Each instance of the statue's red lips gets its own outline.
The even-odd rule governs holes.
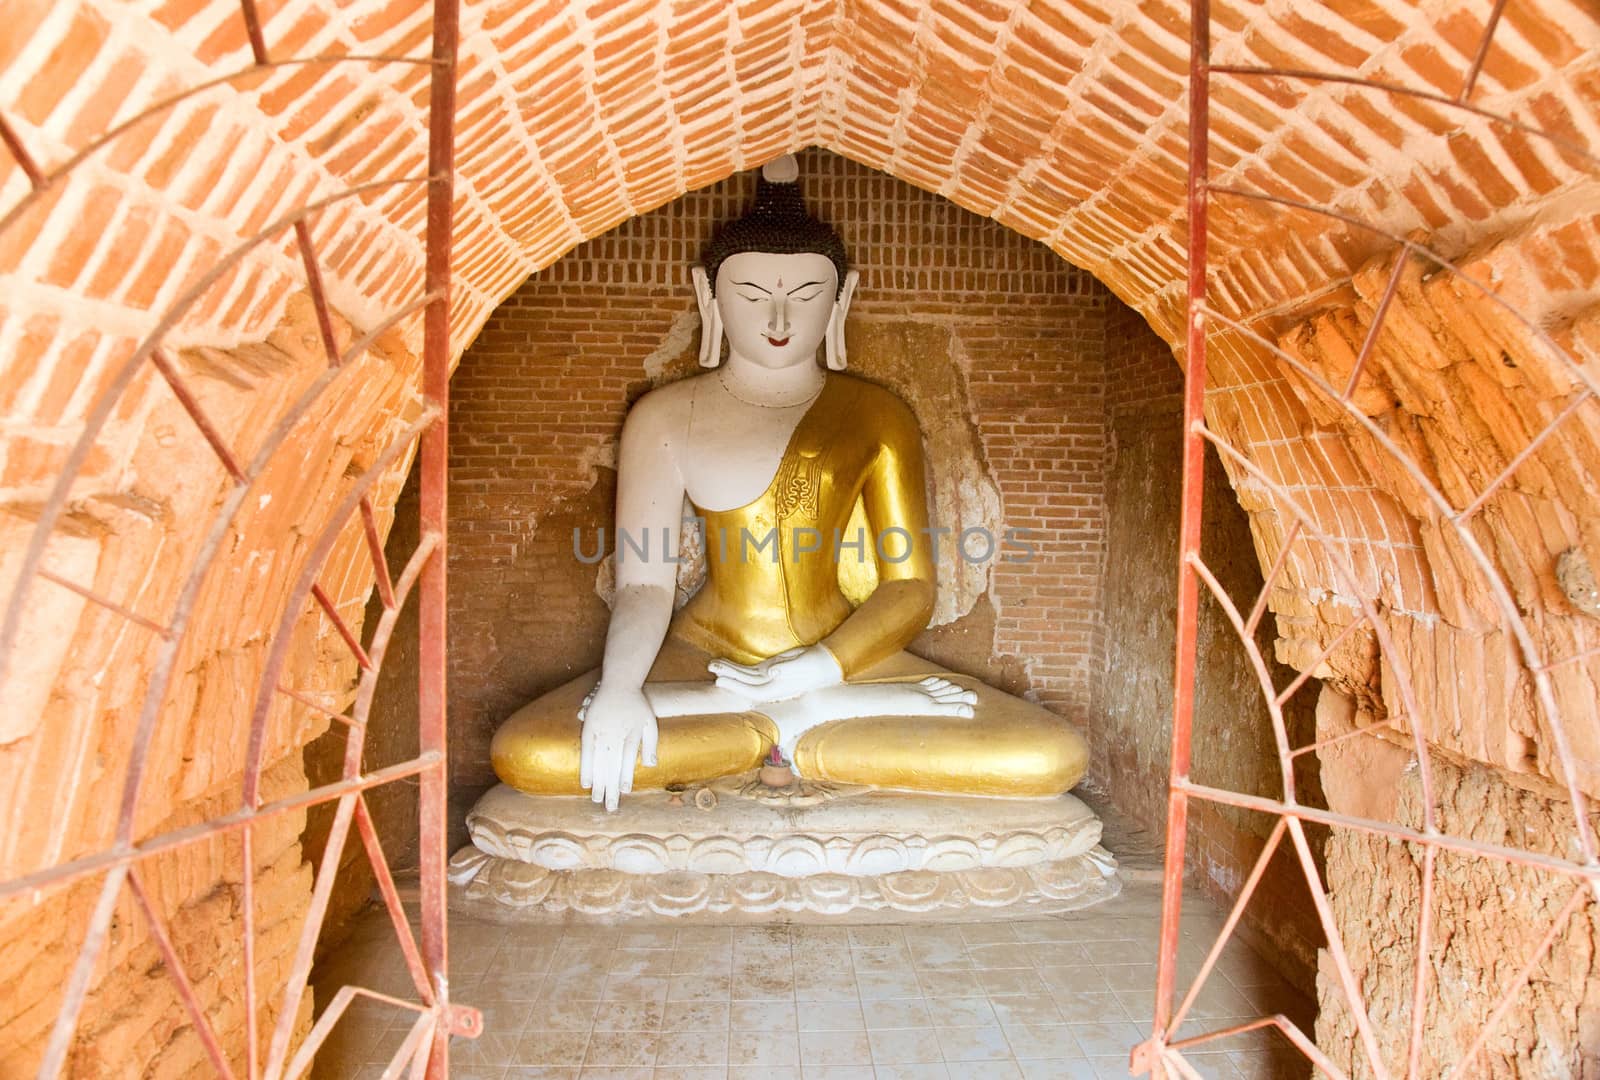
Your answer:
[[[790,339],[789,337],[777,338],[769,336],[766,338],[773,347],[781,347],[787,344]]]

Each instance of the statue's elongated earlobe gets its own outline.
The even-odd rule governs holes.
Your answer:
[[[841,371],[847,368],[847,357],[845,333],[846,318],[859,277],[858,271],[850,270],[847,274],[829,319],[824,338],[825,363],[830,370]]]
[[[699,353],[699,365],[704,368],[715,368],[721,363],[722,326],[720,312],[715,301],[710,281],[704,268],[696,266],[690,270],[701,320],[701,335]]]

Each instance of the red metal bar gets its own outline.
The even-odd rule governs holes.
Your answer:
[[[109,933],[111,917],[128,872],[127,865],[115,865],[107,873],[95,907],[91,913],[86,934],[68,982],[37,1076],[39,1080],[54,1080],[62,1072],[87,994],[92,973]]]
[[[319,584],[313,584],[311,594],[319,606],[330,619],[362,669],[371,669],[372,661],[354,633],[339,613],[331,600]]]
[[[1463,1075],[1482,1050],[1488,1038],[1499,1026],[1519,990],[1526,985],[1533,969],[1550,949],[1561,930],[1584,901],[1585,895],[1582,887],[1575,887],[1572,894],[1516,976],[1511,980],[1492,1011],[1480,1027],[1473,1041],[1451,1070],[1449,1077]]]
[[[445,756],[447,751],[446,708],[447,533],[448,385],[452,349],[449,299],[453,227],[455,83],[459,25],[457,0],[434,0],[432,54],[435,65],[430,87],[427,225],[425,292],[435,298],[425,309],[422,388],[426,402],[438,412],[439,421],[422,435],[419,466],[421,532],[438,537],[439,556],[428,561],[419,584],[419,748]],[[419,853],[422,953],[433,981],[438,1008],[449,1008],[447,929],[447,768],[442,767],[421,776],[419,798]],[[427,1070],[428,1080],[446,1080],[449,1072],[448,1037],[442,1026],[435,1029]]]
[[[1207,801],[1324,825],[1349,828],[1384,837],[1393,841],[1435,846],[1441,849],[1486,857],[1600,883],[1600,865],[1573,862],[1531,851],[1439,833],[1431,834],[1398,824],[1318,809],[1302,804],[1288,804],[1280,801],[1184,781],[1180,787],[1186,795]]]
[[[1431,970],[1430,960],[1435,884],[1435,872],[1438,848],[1430,846],[1425,848],[1418,919],[1417,946],[1413,975],[1413,989],[1411,1001],[1411,1027],[1409,1036],[1406,1074],[1409,1080],[1420,1080],[1421,1059],[1428,975]]]
[[[29,181],[32,188],[36,191],[42,188],[46,182],[45,176],[22,142],[18,134],[3,114],[0,114],[0,138]]]
[[[1233,933],[1249,900],[1253,895],[1281,841],[1286,828],[1286,820],[1280,817],[1275,824],[1239,894],[1235,899],[1222,928],[1203,962],[1182,1002],[1170,1020],[1165,1037],[1170,1045],[1220,956],[1223,949]]]
[[[169,638],[173,635],[167,627],[134,612],[85,587],[42,567],[37,573],[40,577],[80,596],[87,600],[155,633],[162,638]]]
[[[341,358],[332,321],[332,317],[307,220],[303,218],[295,223],[294,229],[298,248],[306,274],[308,289],[311,295],[321,338],[330,366],[339,366]]]
[[[1247,65],[1219,65],[1210,68],[1213,73],[1249,77],[1272,77],[1336,83],[1410,97],[1461,110],[1542,139],[1561,150],[1600,165],[1600,158],[1585,147],[1531,125],[1443,94],[1365,77],[1307,69],[1276,68]]]
[[[1253,638],[1260,621],[1267,608],[1270,594],[1286,565],[1289,550],[1298,538],[1302,527],[1299,522],[1294,522],[1283,542],[1271,568],[1265,578],[1244,628],[1245,636]]]
[[[1293,1023],[1280,1013],[1213,1032],[1177,1041],[1170,1045],[1178,1050],[1267,1027],[1274,1027],[1319,1068],[1338,1080],[1348,1080],[1348,1075],[1335,1064]]]
[[[355,819],[361,839],[408,969],[422,1001],[430,1007],[434,1004],[433,990],[430,982],[372,818],[365,796],[357,796],[355,808]]]
[[[1552,661],[1536,666],[1535,670],[1546,672],[1565,665],[1586,660],[1600,655],[1600,647],[1587,649],[1558,660]]]
[[[303,694],[280,684],[276,687],[276,691],[327,719],[347,726],[355,723],[350,716],[330,710]]]
[[[1210,21],[1210,0],[1191,0],[1187,198],[1188,228],[1187,306],[1183,420],[1182,503],[1177,570],[1178,576],[1172,734],[1156,993],[1151,1037],[1159,1046],[1170,1023],[1175,986],[1188,816],[1187,798],[1182,786],[1189,773],[1195,681],[1199,583],[1190,559],[1200,553],[1205,445],[1197,432],[1203,427],[1206,378],[1206,330],[1204,310],[1207,283]]]
[[[1244,651],[1268,705],[1268,711],[1280,764],[1280,777],[1284,801],[1291,805],[1297,803],[1291,748],[1280,703],[1272,699],[1273,685],[1270,672],[1253,637],[1245,636],[1242,618],[1233,602],[1197,551],[1189,556],[1189,562],[1240,637]]]
[[[1506,0],[1495,0],[1476,53],[1455,100],[1459,103],[1465,103],[1472,94],[1492,44],[1494,35],[1503,13]]]
[[[1373,723],[1356,727],[1349,731],[1304,745],[1294,750],[1291,756],[1298,756],[1346,741],[1364,735],[1373,735],[1381,729],[1399,730],[1394,726],[1406,717],[1398,715],[1392,715]]]
[[[4,233],[25,211],[77,168],[87,158],[107,146],[133,127],[209,90],[260,74],[263,69],[320,64],[329,65],[344,63],[395,63],[425,65],[433,63],[431,59],[382,54],[349,54],[288,59],[253,65],[197,84],[161,100],[114,126],[76,152],[61,165],[41,177],[43,181],[32,189],[0,217],[0,233]]]
[[[1393,300],[1397,293],[1399,284],[1405,270],[1411,245],[1407,242],[1396,256],[1394,265],[1378,304],[1359,353],[1340,398],[1341,402],[1349,402],[1359,384],[1360,377],[1374,352],[1386,317]]]
[[[382,605],[390,610],[396,606],[395,596],[374,511],[369,496],[363,495],[359,504],[368,551],[373,565],[376,584]]]
[[[137,870],[129,870],[129,887],[145,917],[167,970],[189,1015],[194,1028],[218,1074],[226,1080],[232,1080],[233,1073],[199,998],[183,967],[164,924],[149,897]]]
[[[1325,660],[1360,626],[1369,621],[1364,611],[1362,616],[1349,623],[1319,652],[1318,656],[1301,671],[1274,699],[1280,708],[1311,678]]]
[[[388,316],[347,348],[340,357],[340,366],[350,362],[367,350],[377,339],[410,316],[421,310],[437,298],[425,292],[422,296],[408,303]]]
[[[44,551],[70,497],[73,479],[79,475],[95,443],[126,390],[163,337],[202,296],[250,251],[297,221],[344,200],[407,183],[425,183],[427,178],[407,178],[361,184],[290,212],[231,250],[169,307],[137,349],[108,380],[89,411],[34,524],[0,627],[0,683],[4,683],[34,576],[42,563]],[[211,532],[195,557],[195,571],[187,582],[169,624],[174,636],[182,633],[200,584],[247,487],[235,486],[218,510]],[[272,431],[248,471],[252,478],[260,472],[255,466],[265,462],[288,435],[290,425],[308,410],[314,395],[328,384],[321,380],[306,392],[287,416]],[[149,728],[170,674],[171,655],[160,654],[150,682],[138,730],[147,734],[135,736],[135,746],[147,745]]]
[[[263,804],[254,811],[241,810],[159,835],[129,849],[104,851],[0,883],[0,899],[57,888],[88,876],[121,869],[149,857],[244,829],[262,820],[324,802],[438,769],[442,760],[438,754],[424,753],[415,758],[361,776],[316,787],[286,798]]]
[[[269,61],[260,19],[256,7],[255,0],[240,0],[242,17],[244,21],[253,56],[257,65],[266,65]]]
[[[1471,504],[1456,515],[1452,522],[1458,529],[1477,513],[1488,500],[1555,431],[1564,421],[1595,396],[1586,387],[1525,446],[1478,495]]]
[[[1291,815],[1286,817],[1291,840],[1298,857],[1327,941],[1327,951],[1334,964],[1340,985],[1368,1058],[1368,1063],[1378,1080],[1388,1080],[1390,1073],[1382,1058],[1366,1003],[1343,944],[1342,935],[1323,886],[1299,818]]]
[[[249,478],[213,423],[170,360],[163,349],[157,348],[151,350],[151,361],[161,374],[212,450],[236,483],[247,484]]]

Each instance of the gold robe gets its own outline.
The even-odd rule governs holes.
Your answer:
[[[749,664],[794,647],[821,644],[836,657],[848,683],[916,681],[935,673],[978,693],[974,717],[860,717],[821,725],[802,736],[795,750],[795,765],[805,777],[947,793],[1028,796],[1060,794],[1077,782],[1087,765],[1087,745],[1076,729],[1049,711],[902,651],[928,623],[935,597],[934,547],[927,530],[926,485],[920,431],[908,407],[888,390],[851,376],[829,373],[820,394],[797,425],[768,489],[746,505],[726,511],[696,510],[703,521],[708,574],[704,586],[676,615],[649,677],[649,681],[712,681],[705,663],[718,657]],[[579,707],[599,675],[597,670],[558,688],[515,713],[497,731],[490,750],[495,771],[505,783],[534,794],[578,794]],[[635,789],[687,784],[750,769],[759,764],[777,737],[767,717],[753,712],[662,718],[656,767],[636,767]],[[861,580],[849,563],[862,558],[876,571],[877,584],[857,607],[847,596],[840,580]]]

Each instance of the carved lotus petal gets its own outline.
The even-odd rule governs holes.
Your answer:
[[[769,872],[786,877],[804,877],[825,872],[828,868],[826,847],[817,838],[806,836],[792,836],[779,839],[774,843],[766,861],[766,868]]]
[[[956,875],[970,902],[979,906],[1001,906],[1015,902],[1025,894],[1030,880],[1028,876],[1013,869],[996,867],[964,872]]]
[[[891,906],[901,910],[918,911],[930,910],[940,906],[949,891],[950,879],[944,875],[926,870],[898,872],[880,879],[878,883],[884,897]]]
[[[459,886],[468,884],[477,876],[486,863],[491,862],[491,857],[473,846],[469,845],[458,850],[449,860],[447,875],[450,882]]]
[[[753,873],[728,882],[730,893],[729,899],[743,911],[760,912],[779,910],[785,898],[787,882],[777,875],[766,873]]]
[[[630,876],[614,870],[591,870],[571,874],[566,877],[568,902],[575,910],[588,914],[605,914],[615,911],[628,896],[630,881]]]
[[[730,874],[743,872],[752,868],[752,861],[743,844],[730,837],[711,837],[694,843],[687,856],[687,868],[705,874]]]
[[[590,861],[586,849],[578,838],[566,833],[546,833],[533,837],[515,833],[503,837],[500,847],[509,847],[516,852],[512,857],[553,870],[575,869],[589,865]],[[482,843],[475,838],[475,843]]]
[[[703,909],[711,895],[711,881],[706,875],[687,871],[677,871],[660,875],[646,882],[639,882],[637,893],[647,906],[658,914],[669,915],[685,914]]]
[[[1016,833],[1002,839],[995,847],[990,857],[990,865],[1005,867],[1020,867],[1040,862],[1046,855],[1048,846],[1042,837],[1031,833]]]
[[[610,863],[613,868],[624,873],[640,875],[663,873],[673,869],[665,844],[660,839],[636,834],[617,838],[610,846]]]
[[[857,906],[861,899],[859,884],[856,880],[840,875],[820,875],[797,883],[802,895],[805,909],[824,914],[839,914],[850,910]]]
[[[932,871],[945,872],[973,869],[982,865],[983,856],[979,845],[972,840],[960,837],[942,837],[930,843],[921,868]]]
[[[873,836],[861,840],[850,853],[845,864],[844,873],[856,876],[872,876],[895,873],[908,869],[911,865],[911,856],[903,842],[891,836]]]
[[[517,906],[532,906],[542,903],[558,885],[562,878],[545,869],[531,864],[500,860],[498,866],[492,868],[494,892],[508,898]]]

